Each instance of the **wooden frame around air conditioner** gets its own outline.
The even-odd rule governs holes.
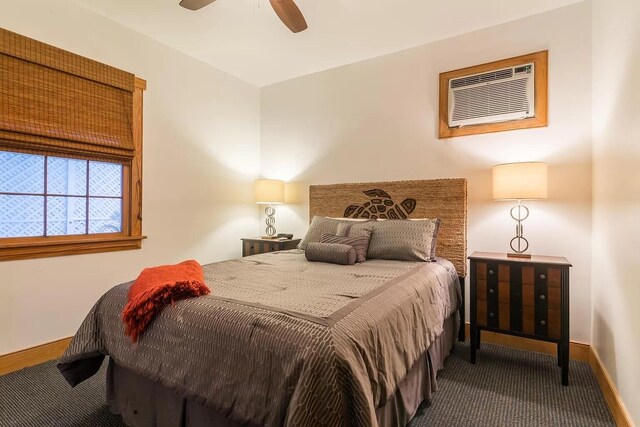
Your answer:
[[[529,128],[544,127],[548,126],[548,50],[529,54],[446,72],[440,73],[439,124],[439,138],[445,138]],[[498,123],[491,123],[452,128],[448,127],[448,88],[449,80],[463,76],[481,73],[497,69],[515,66],[531,62],[535,63],[535,116],[527,119],[507,121]]]

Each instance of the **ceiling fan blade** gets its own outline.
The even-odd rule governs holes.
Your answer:
[[[293,0],[269,0],[274,10],[282,22],[294,33],[300,32],[308,28],[305,18]]]
[[[197,10],[206,6],[211,3],[215,1],[216,0],[181,0],[179,4],[184,8],[191,10]]]

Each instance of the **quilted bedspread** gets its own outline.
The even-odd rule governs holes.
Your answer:
[[[441,332],[444,320],[458,309],[460,291],[456,272],[451,262],[441,259],[436,262],[418,262],[371,260],[351,266],[307,262],[302,251],[295,250],[270,253],[204,265],[205,280],[211,291],[210,295],[180,301],[163,309],[135,345],[125,335],[121,316],[131,282],[115,286],[98,300],[83,322],[57,367],[73,386],[96,373],[106,354],[120,365],[159,383],[187,397],[214,409],[235,421],[267,426],[377,426],[375,408],[384,405],[408,371]]]

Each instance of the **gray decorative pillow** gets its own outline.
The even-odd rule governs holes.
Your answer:
[[[356,251],[353,246],[342,244],[332,243],[310,242],[305,251],[305,256],[308,261],[323,262],[344,265],[353,265],[356,261]]]
[[[347,219],[338,219],[319,216],[314,216],[307,232],[302,240],[298,245],[298,249],[306,250],[308,244],[312,242],[319,242],[323,234],[328,234],[337,235],[338,227],[340,223],[351,224],[358,224],[362,222],[358,221],[355,221]]]
[[[326,243],[348,245],[354,248],[356,255],[356,262],[360,263],[366,260],[367,251],[369,243],[369,236],[350,237],[346,236],[339,236],[328,234],[324,234],[321,238],[320,243]]]
[[[372,220],[368,220],[365,222],[340,222],[337,229],[336,236],[342,236],[356,237],[365,236],[370,238],[373,228]]]
[[[435,261],[437,238],[440,219],[425,219],[423,220],[393,220],[377,221],[373,223],[373,229],[366,258],[371,258],[416,261]]]

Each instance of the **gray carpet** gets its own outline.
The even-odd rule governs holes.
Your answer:
[[[484,345],[478,355],[478,363],[474,366],[468,362],[469,345],[459,344],[439,376],[439,389],[429,406],[423,405],[409,427],[445,426],[615,426],[594,376],[586,363],[571,362],[570,387],[560,385],[560,370],[557,366],[555,357],[493,345]],[[105,402],[105,367],[96,375],[73,389],[68,386],[55,367],[54,361],[0,377],[0,426],[124,426],[120,418],[110,413]]]
[[[456,350],[446,361],[445,368],[438,377],[438,388],[428,408],[421,408],[409,427],[438,426],[573,426],[579,427],[594,426],[615,426],[594,375],[587,363],[570,361],[569,387],[562,386],[560,372],[556,357],[543,354],[512,349],[504,346],[484,344],[477,354],[477,365],[471,365],[469,361],[469,343],[458,344]]]

